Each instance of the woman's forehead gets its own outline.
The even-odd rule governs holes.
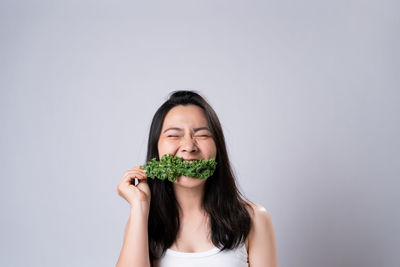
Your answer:
[[[173,108],[169,111],[165,117],[164,122],[163,128],[168,127],[177,127],[179,128],[184,126],[197,127],[207,127],[208,125],[206,116],[204,110],[197,106],[193,105],[186,106],[177,106]]]

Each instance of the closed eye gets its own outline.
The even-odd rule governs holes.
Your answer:
[[[196,135],[198,136],[194,136],[197,137],[211,137],[208,135]],[[166,136],[169,137],[179,137],[181,136],[171,135]]]

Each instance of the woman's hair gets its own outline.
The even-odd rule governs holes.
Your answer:
[[[153,157],[159,160],[158,143],[164,119],[169,110],[178,105],[196,105],[204,110],[207,120],[210,129],[216,145],[217,154],[215,159],[217,163],[216,169],[213,175],[206,180],[204,196],[202,201],[202,205],[204,209],[209,215],[211,227],[211,238],[214,245],[222,250],[235,248],[246,239],[250,229],[250,216],[246,208],[246,205],[250,207],[245,201],[245,197],[241,194],[236,185],[234,176],[230,164],[221,125],[215,112],[205,99],[197,93],[193,91],[176,91],[171,93],[169,99],[161,105],[154,115],[151,125],[149,135],[146,161],[150,161]],[[148,223],[149,251],[151,261],[158,258],[173,244],[176,239],[180,225],[179,212],[179,205],[175,197],[171,182],[167,180],[153,179],[148,179],[148,183],[151,191],[150,209]]]

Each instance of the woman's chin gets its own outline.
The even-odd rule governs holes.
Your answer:
[[[180,175],[174,183],[175,184],[185,187],[195,187],[201,185],[205,183],[206,179],[200,179],[192,177]]]

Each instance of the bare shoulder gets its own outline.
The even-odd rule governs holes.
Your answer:
[[[274,231],[272,222],[270,212],[261,205],[250,201],[246,201],[249,205],[248,209],[251,219],[251,226],[249,234],[246,240],[246,244],[248,251],[249,258],[249,262],[250,266],[267,266],[276,267],[277,265],[276,245],[275,240]]]
[[[245,202],[251,207],[247,207],[247,209],[250,215],[253,222],[256,223],[256,221],[258,222],[261,220],[271,220],[270,217],[270,213],[261,205],[260,204],[249,201],[246,200]]]

